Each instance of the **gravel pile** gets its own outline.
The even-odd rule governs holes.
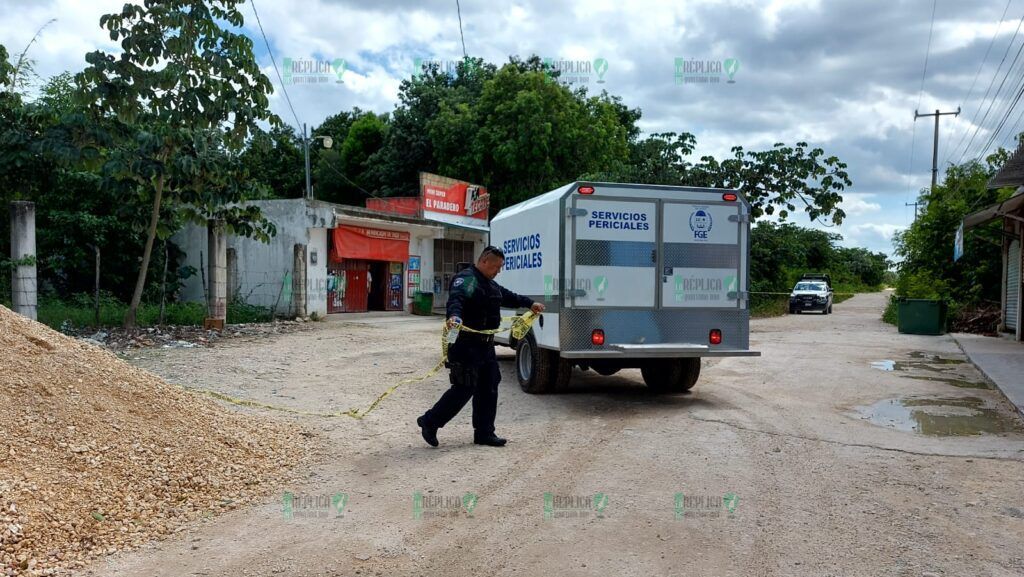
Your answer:
[[[49,575],[80,567],[93,558],[137,546],[182,527],[183,523],[259,500],[275,486],[291,480],[294,455],[301,454],[304,438],[297,429],[272,419],[235,414],[205,398],[183,391],[91,344],[68,337],[0,307],[0,575]]]

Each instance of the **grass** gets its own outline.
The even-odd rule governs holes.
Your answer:
[[[99,322],[97,326],[94,302],[87,295],[77,295],[69,300],[45,298],[39,302],[37,313],[39,322],[57,330],[69,326],[77,329],[121,326],[128,308],[126,304],[108,296],[102,296],[100,302]],[[163,323],[167,325],[201,326],[206,316],[206,307],[199,303],[166,303]],[[241,302],[232,302],[227,307],[227,324],[235,324],[271,321],[273,317],[269,309]],[[161,314],[159,304],[142,303],[137,312],[137,324],[141,327],[157,326]],[[9,307],[11,303],[3,303]]]

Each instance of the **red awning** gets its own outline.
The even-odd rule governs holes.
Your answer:
[[[410,235],[406,232],[351,226],[341,226],[333,229],[333,249],[330,256],[332,262],[337,262],[343,259],[353,259],[374,260],[396,262],[404,262],[408,261]]]

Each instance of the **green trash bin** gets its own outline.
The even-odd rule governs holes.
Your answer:
[[[945,301],[926,299],[910,299],[902,298],[897,301],[898,325],[899,333],[925,335],[939,335],[945,333],[947,309]]]
[[[412,314],[427,316],[432,315],[433,301],[434,296],[432,292],[417,291],[414,295]]]

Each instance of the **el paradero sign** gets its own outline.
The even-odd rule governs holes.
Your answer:
[[[423,214],[424,218],[441,222],[474,226],[487,226],[489,217],[489,195],[485,187],[429,173],[420,172],[420,186]]]

